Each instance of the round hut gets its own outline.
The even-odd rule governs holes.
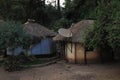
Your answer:
[[[52,39],[52,37],[53,37],[57,34],[51,30],[50,30],[47,28],[37,23],[33,20],[29,20],[23,25],[25,26],[24,29],[26,29],[28,33],[32,36],[32,44],[30,48],[30,51],[29,51],[31,55],[50,55],[54,53],[55,53],[55,45]]]
[[[68,62],[73,63],[82,63],[80,64],[85,63],[89,63],[90,61],[90,63],[99,61],[99,54],[97,52],[93,51],[86,51],[85,49],[84,42],[84,38],[85,34],[88,30],[92,28],[94,21],[92,20],[83,20],[73,25],[73,27],[70,27],[69,30],[71,31],[72,35],[73,36],[68,38],[63,36],[59,34],[53,38],[53,40],[61,42],[61,44],[63,44],[61,48],[63,48],[60,50],[65,50],[61,52],[64,52],[65,58]]]

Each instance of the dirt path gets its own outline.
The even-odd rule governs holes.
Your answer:
[[[1,67],[0,70],[0,80],[120,80],[120,64],[116,63],[112,64],[96,64],[92,65],[94,64],[88,65],[80,65],[68,64],[62,61],[58,62],[58,63],[47,66],[36,68],[31,68],[21,71],[12,72],[8,72],[4,71]]]

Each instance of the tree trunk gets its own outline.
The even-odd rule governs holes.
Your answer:
[[[57,3],[57,8],[60,13],[60,0],[58,0]]]

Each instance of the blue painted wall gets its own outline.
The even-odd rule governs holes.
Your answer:
[[[48,54],[52,54],[53,53],[55,49],[55,45],[53,41],[51,40],[53,39],[48,38],[44,38],[46,39],[43,39],[37,44],[33,46],[30,50],[31,55],[35,55]]]
[[[15,55],[16,56],[23,52],[24,54],[25,50],[25,48],[24,50],[22,46],[18,46],[18,47],[14,49],[14,53],[11,52],[9,47],[8,49],[7,47],[7,55]]]
[[[37,55],[50,54],[54,53],[56,49],[55,50],[55,45],[53,41],[51,40],[53,39],[47,38],[41,40],[40,41],[37,45],[36,43],[32,48],[31,47],[29,51],[31,55]],[[17,47],[14,51],[14,55],[16,56],[23,52],[24,54],[25,50],[25,48],[24,50],[22,46]],[[12,55],[12,53],[11,53],[9,48],[7,48],[7,55]]]

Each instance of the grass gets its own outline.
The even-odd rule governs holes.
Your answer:
[[[41,64],[49,62],[49,60],[36,60],[32,61],[27,61],[21,64],[24,65],[29,65],[27,66],[34,65]]]
[[[21,66],[29,66],[27,67],[32,66],[42,64],[48,63],[49,62],[53,60],[54,60],[54,56],[53,58],[38,58],[31,56],[27,57],[21,56],[19,56],[17,62],[18,60],[19,61],[19,57],[20,59],[20,61],[23,60],[21,61],[23,62],[19,62],[17,63],[19,64],[20,63]],[[3,60],[0,60],[0,66],[4,63]],[[10,59],[10,56],[9,57]],[[55,58],[56,58],[57,57],[55,57]],[[9,59],[8,60],[9,62]]]
[[[46,63],[50,61],[48,60],[43,60],[35,59],[37,60],[30,61],[26,61],[23,63],[21,63],[21,65],[26,66],[36,65]],[[0,67],[1,67],[4,61],[2,60],[0,60]]]
[[[30,58],[29,56],[29,59],[33,59],[33,61],[31,60],[32,61],[28,60],[30,61],[25,61],[25,62],[21,64],[26,66],[27,65],[28,66],[41,64],[47,63],[51,61],[57,57],[53,58],[55,57],[50,58],[46,57],[48,58],[35,58],[31,56]]]

